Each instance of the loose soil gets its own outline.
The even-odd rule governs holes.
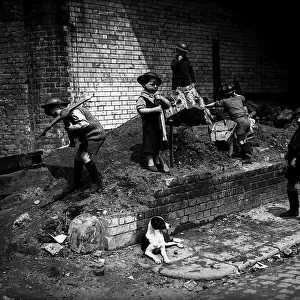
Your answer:
[[[190,289],[188,283],[183,280],[169,278],[152,273],[149,267],[150,261],[143,256],[138,245],[114,251],[106,251],[96,254],[80,255],[73,252],[67,247],[57,255],[53,256],[41,249],[41,244],[47,241],[47,233],[58,234],[66,231],[70,220],[83,211],[98,215],[106,211],[108,215],[119,214],[147,209],[153,201],[153,192],[163,187],[168,178],[205,171],[216,172],[229,172],[241,168],[243,160],[228,156],[228,151],[221,151],[211,144],[206,125],[201,125],[194,128],[183,126],[174,129],[174,166],[169,174],[151,172],[146,169],[142,151],[142,140],[141,121],[139,117],[135,117],[116,129],[108,132],[106,141],[95,160],[104,177],[105,189],[101,195],[90,195],[83,189],[53,203],[53,198],[59,195],[71,179],[73,160],[76,149],[67,148],[59,149],[44,155],[43,160],[53,175],[53,180],[44,186],[35,186],[19,191],[1,199],[0,222],[1,258],[0,275],[0,295],[20,299],[158,299],[189,299],[203,289],[210,287],[214,282],[198,284],[198,290]],[[254,148],[254,161],[282,161],[290,138],[297,127],[293,121],[282,129],[263,124],[256,124],[252,141]],[[31,220],[20,227],[13,228],[14,221],[24,212],[28,212]],[[96,274],[93,265],[105,258],[105,274]],[[88,186],[89,178],[85,172],[84,183]],[[170,157],[167,149],[164,154],[166,158]],[[39,199],[40,205],[32,204]]]

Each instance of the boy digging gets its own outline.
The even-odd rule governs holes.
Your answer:
[[[84,165],[92,178],[92,183],[88,191],[92,193],[103,189],[102,175],[99,173],[95,164],[92,160],[92,156],[97,154],[105,139],[105,132],[103,127],[99,121],[85,108],[79,107],[71,111],[63,120],[67,132],[70,140],[70,147],[74,148],[76,144],[76,139],[80,143],[74,159],[74,172],[73,183],[62,192],[65,193],[69,193],[81,188],[82,188],[81,177]],[[67,107],[69,103],[58,97],[50,97],[42,107],[46,115],[51,116],[54,118],[60,115],[63,109]]]

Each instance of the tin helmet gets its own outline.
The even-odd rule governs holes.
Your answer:
[[[187,44],[183,43],[179,43],[176,45],[176,49],[177,49],[184,52],[188,53],[189,51],[189,46],[188,48]]]
[[[44,109],[47,109],[53,106],[64,105],[62,106],[66,106],[70,103],[68,102],[63,100],[59,97],[53,97],[49,98],[41,107]]]
[[[223,97],[229,97],[227,96],[233,95],[233,94],[235,90],[235,88],[233,84],[223,84],[221,87],[219,93],[220,91],[220,96]]]

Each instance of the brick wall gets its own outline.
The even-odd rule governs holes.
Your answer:
[[[287,91],[287,60],[276,47],[276,51],[271,51],[270,34],[265,34],[265,28],[259,25],[257,19],[240,17],[229,5],[222,5],[222,1],[190,1],[168,0],[164,1],[152,0],[147,2],[140,0],[115,0],[103,1],[95,0],[73,1],[29,1],[14,0],[3,2],[0,24],[0,64],[2,72],[0,90],[0,109],[5,118],[1,120],[0,136],[4,142],[0,145],[0,156],[22,153],[31,150],[40,150],[49,151],[66,143],[66,136],[61,126],[57,125],[42,140],[36,137],[51,120],[42,113],[40,106],[50,95],[57,95],[74,102],[83,94],[95,94],[96,99],[85,104],[97,117],[107,129],[115,128],[136,115],[135,102],[142,89],[135,79],[141,74],[150,70],[157,72],[164,82],[160,89],[164,93],[170,90],[171,82],[170,62],[174,55],[174,45],[179,41],[187,42],[191,50],[189,55],[195,66],[197,87],[202,96],[210,98],[214,96],[214,83],[212,47],[214,40],[219,46],[221,84],[232,80],[235,76],[239,78],[243,91],[250,93],[281,93]]]
[[[154,196],[156,200],[148,210],[134,214],[128,214],[112,216],[108,218],[100,218],[105,226],[105,232],[108,249],[113,249],[133,244],[139,243],[142,235],[147,229],[148,223],[151,217],[156,215],[164,217],[173,226],[173,233],[179,232],[185,229],[203,224],[225,215],[250,209],[272,201],[285,199],[286,195],[286,181],[283,175],[284,164],[280,163],[274,164],[266,163],[261,165],[257,164],[253,165],[247,169],[225,174],[220,174],[202,173],[189,175],[182,177],[177,177],[167,181],[165,188],[155,193]]]

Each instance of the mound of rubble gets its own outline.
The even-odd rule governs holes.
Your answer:
[[[121,126],[108,132],[105,143],[99,153],[94,159],[103,175],[106,187],[103,194],[95,196],[88,196],[89,204],[85,206],[90,210],[104,209],[111,213],[143,210],[154,202],[153,192],[163,187],[167,178],[205,171],[216,172],[232,171],[241,168],[243,160],[230,156],[227,150],[221,150],[211,143],[208,125],[174,127],[173,141],[174,163],[170,174],[154,173],[145,169],[145,163],[142,151],[142,123],[140,117],[136,116]],[[256,111],[254,118],[256,122],[252,139],[254,161],[282,161],[290,138],[298,126],[291,119],[292,111],[285,108],[271,107],[267,109],[266,105],[252,104],[252,111]],[[66,178],[56,191],[63,189],[72,176],[73,161],[76,149],[64,148],[55,151],[45,156],[43,160],[55,178],[62,176]],[[80,191],[69,196],[63,201],[64,205],[74,203],[87,197],[84,192]],[[164,154],[166,158],[170,158],[170,151],[166,150]],[[87,185],[89,180],[86,172],[84,176]],[[268,115],[272,115],[273,121],[267,118]],[[215,113],[218,118],[222,112]],[[267,116],[263,111],[269,111]],[[275,109],[278,113],[274,113]]]

